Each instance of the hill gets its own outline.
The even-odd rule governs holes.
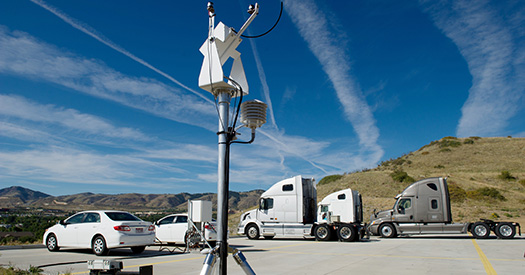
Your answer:
[[[0,205],[3,207],[14,207],[18,205],[24,204],[28,202],[43,198],[50,197],[50,195],[41,192],[35,191],[18,186],[14,186],[6,188],[0,190]]]
[[[142,194],[132,193],[113,195],[104,194],[84,193],[61,196],[53,196],[29,189],[21,187],[10,187],[8,188],[0,189],[0,207],[10,208],[15,207],[45,208],[50,209],[58,209],[70,211],[77,211],[93,209],[118,209],[130,211],[161,211],[182,212],[187,211],[187,200],[211,200],[216,206],[216,195],[212,193],[205,193],[191,194],[187,193],[171,194]],[[236,192],[230,191],[230,197],[229,201],[231,212],[243,210],[257,203],[258,198],[263,191],[261,189],[247,192]]]
[[[395,196],[403,191],[412,181],[430,177],[447,177],[450,187],[451,196],[453,196],[452,207],[454,222],[464,222],[473,221],[483,218],[498,220],[510,220],[525,223],[525,138],[482,138],[476,137],[464,138],[446,137],[440,140],[432,142],[416,151],[397,158],[382,162],[379,166],[373,169],[342,175],[335,175],[327,177],[318,183],[318,199],[322,198],[332,192],[347,188],[358,190],[363,195],[365,220],[368,221],[374,209],[380,210],[392,208]]]

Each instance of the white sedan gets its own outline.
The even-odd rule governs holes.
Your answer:
[[[83,248],[91,248],[97,256],[107,255],[110,248],[115,248],[130,247],[134,253],[139,253],[143,252],[146,246],[154,244],[155,238],[155,227],[149,222],[143,221],[135,216],[127,212],[110,210],[103,211],[86,211],[80,212],[70,217],[47,229],[43,237],[43,241],[49,251],[57,251],[60,247]]]
[[[189,233],[188,226],[188,214],[173,214],[162,218],[155,222],[155,230],[156,238],[162,243],[187,243],[188,233]],[[214,221],[209,223],[204,223],[204,237],[208,243],[212,246],[214,246],[217,239],[216,225]]]

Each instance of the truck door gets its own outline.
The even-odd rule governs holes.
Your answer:
[[[397,203],[394,211],[393,220],[398,223],[399,228],[400,232],[398,233],[414,233],[418,234],[420,230],[420,226],[418,223],[414,223],[415,218],[414,220],[415,198],[406,197],[404,198],[400,198]]]
[[[259,220],[264,223],[273,222],[271,223],[275,222],[274,198],[262,198],[260,199],[259,212]]]
[[[394,221],[399,222],[414,222],[414,211],[413,202],[412,198],[400,198],[396,204],[395,211],[393,218]]]

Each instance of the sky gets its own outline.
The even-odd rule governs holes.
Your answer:
[[[232,144],[230,160],[230,191],[245,191],[268,188],[277,181],[297,175],[314,178],[318,181],[327,175],[348,173],[375,167],[382,161],[399,157],[446,136],[468,137],[525,136],[525,1],[404,1],[376,0],[336,1],[284,0],[281,19],[273,30],[260,38],[244,38],[236,50],[240,53],[249,88],[244,101],[257,99],[267,103],[267,123],[258,129],[253,144]],[[218,118],[214,95],[198,87],[198,79],[204,56],[198,50],[207,41],[209,30],[207,1],[65,0],[2,0],[0,4],[0,187],[21,186],[53,195],[63,195],[87,192],[110,194],[129,193],[187,193],[217,192],[218,140]],[[248,17],[247,7],[254,2],[215,0],[215,22],[239,30]],[[260,12],[243,35],[262,35],[276,23],[281,10],[281,1],[260,1]],[[244,141],[250,140],[250,129],[242,127],[238,139]],[[229,75],[228,62],[223,69]]]

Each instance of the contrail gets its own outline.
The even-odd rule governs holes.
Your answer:
[[[328,20],[328,15],[321,11],[313,0],[289,0],[284,2],[285,10],[289,15],[292,21],[296,26],[300,34],[307,43],[311,51],[321,63],[323,69],[332,83],[337,96],[344,109],[345,117],[352,125],[359,138],[359,142],[364,148],[366,152],[370,152],[375,157],[367,164],[370,165],[378,162],[384,153],[383,149],[377,142],[380,136],[378,128],[372,112],[355,78],[351,73],[351,63],[345,53],[345,42],[334,38],[334,34],[329,29],[330,24]]]
[[[156,72],[161,75],[185,89],[193,93],[208,102],[214,104],[214,102],[207,97],[200,93],[188,87],[180,82],[169,75],[158,69],[119,46],[104,36],[88,25],[73,18],[62,12],[58,9],[49,5],[41,0],[29,0],[32,2],[49,11],[73,27],[94,38],[100,42],[121,53],[127,56],[137,62]]]
[[[289,152],[297,156],[311,164],[314,167],[322,171],[326,174],[328,174],[328,172],[324,169],[312,161],[301,155],[295,152],[291,151]],[[265,136],[276,143],[286,148],[288,148],[288,146],[276,138],[265,131],[261,129],[258,130],[258,131]]]
[[[273,105],[272,103],[265,73],[262,63],[259,57],[259,54],[257,50],[256,45],[253,39],[249,41],[251,42],[250,43],[259,74],[259,78],[262,86],[265,99],[267,105],[269,110],[270,120],[272,124],[275,128],[278,128],[274,115],[273,109]]]
[[[523,45],[523,10],[510,8],[512,4],[506,7],[498,5],[500,1],[443,1],[439,2],[419,0],[423,11],[429,14],[435,26],[454,42],[467,63],[472,79],[472,85],[469,90],[468,98],[461,109],[462,115],[457,126],[456,133],[458,137],[502,135],[512,118],[516,116],[523,107],[525,80],[524,60],[525,52]]]

